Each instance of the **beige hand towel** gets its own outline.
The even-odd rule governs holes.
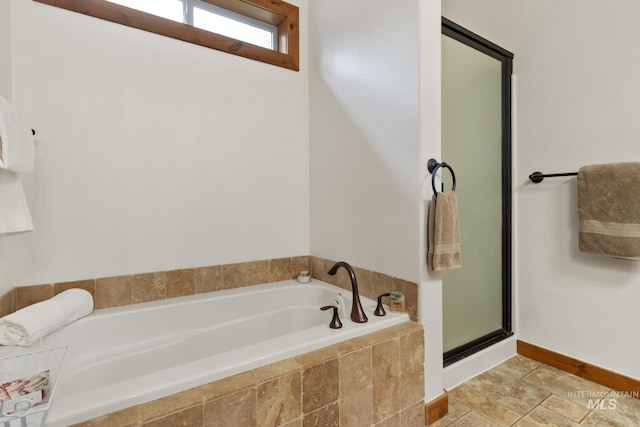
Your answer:
[[[609,255],[614,257],[631,259],[640,257],[640,162],[630,162],[613,164],[591,165],[580,168],[578,175],[578,211],[580,223],[579,234],[579,247],[581,251],[586,252]]]
[[[442,271],[461,267],[461,258],[460,235],[458,206],[456,193],[452,191],[448,192],[443,192],[433,196],[429,205],[428,216],[428,240],[427,263],[429,268],[434,271]]]

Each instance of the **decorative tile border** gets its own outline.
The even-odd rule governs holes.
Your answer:
[[[274,282],[296,278],[300,271],[310,270],[314,278],[342,287],[351,292],[349,277],[344,269],[340,269],[337,275],[331,276],[326,273],[336,261],[329,260],[308,255],[303,256],[284,258],[157,272],[91,279],[68,282],[27,286],[14,288],[0,297],[0,317],[27,306],[47,299],[70,288],[84,288],[93,295],[96,308],[107,308],[188,295]],[[380,294],[393,291],[399,291],[405,295],[406,307],[411,320],[418,321],[418,312],[417,308],[418,290],[417,284],[381,273],[354,267],[361,295],[374,299]]]

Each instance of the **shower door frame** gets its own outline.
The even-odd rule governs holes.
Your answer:
[[[513,54],[497,45],[447,19],[442,16],[442,34],[501,61],[502,67],[502,191],[502,327],[492,332],[443,353],[443,366],[448,366],[513,335],[512,326],[512,115],[512,93],[511,82]]]

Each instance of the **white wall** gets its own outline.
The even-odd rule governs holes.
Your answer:
[[[442,273],[428,271],[426,267],[426,202],[432,197],[431,177],[426,164],[431,157],[442,161],[441,152],[441,7],[440,1],[420,1],[421,30],[420,35],[420,129],[421,148],[420,153],[421,199],[419,203],[421,221],[418,234],[420,238],[418,264],[420,268],[419,307],[419,315],[425,331],[425,401],[428,402],[443,394],[443,373],[442,366],[443,358]]]
[[[414,281],[418,280],[417,256],[419,241],[417,237],[419,184],[419,53],[418,49],[419,35],[418,2],[356,1],[332,1],[312,2],[310,6],[311,33],[310,124],[311,146],[311,232],[312,254],[332,259],[344,259],[355,265]]]
[[[11,21],[10,17],[11,7],[10,9],[11,3],[7,1],[0,2],[0,92],[6,99],[11,100]]]
[[[441,279],[427,276],[425,266],[424,208],[426,163],[428,158],[440,155],[440,94],[439,87],[440,65],[440,2],[350,1],[326,0],[310,3],[310,96],[311,246],[313,255],[334,259],[343,259],[355,265],[419,283],[419,306],[421,321],[425,327],[425,363],[426,401],[442,394]]]
[[[517,266],[519,289],[518,307],[521,339],[636,378],[640,378],[640,341],[637,334],[640,329],[640,264],[578,252],[576,178],[546,180],[538,185],[527,183],[528,174],[540,170],[547,173],[577,171],[580,166],[587,164],[640,160],[640,122],[637,118],[640,107],[640,58],[637,53],[640,37],[637,23],[640,16],[640,4],[633,0],[611,2],[574,0],[560,2],[548,0],[522,1],[517,18],[522,24],[516,59],[519,87],[518,162],[517,213],[520,223],[518,244],[519,262]]]
[[[12,93],[11,86],[11,67],[12,63],[11,56],[11,35],[10,2],[6,1],[0,1],[0,94],[10,101]],[[11,263],[9,254],[10,250],[6,240],[0,234],[0,295],[11,288]]]
[[[636,24],[640,14],[640,4],[632,0],[611,2],[574,0],[560,2],[548,0],[493,1],[443,0],[443,15],[515,52],[514,71],[517,77],[516,120],[515,186],[517,319],[519,339],[640,379],[640,342],[637,338],[640,322],[637,304],[640,299],[640,264],[578,252],[577,198],[575,178],[548,179],[537,185],[530,183],[526,177],[537,169],[547,173],[575,171],[584,164],[640,160],[640,123],[636,118],[640,105],[640,58],[637,54],[640,32]]]
[[[13,101],[38,131],[35,173],[23,179],[36,231],[11,237],[5,255],[11,257],[12,285],[23,285],[309,254],[308,125],[308,88],[306,0],[294,1],[301,9],[301,72],[295,72],[30,1],[12,0],[11,22],[13,57]]]

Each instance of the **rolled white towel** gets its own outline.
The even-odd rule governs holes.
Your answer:
[[[94,307],[92,295],[87,291],[76,287],[65,291],[47,300],[26,307],[0,319],[0,344],[7,345],[29,346],[36,342],[42,337],[47,335],[65,325],[92,313]]]

